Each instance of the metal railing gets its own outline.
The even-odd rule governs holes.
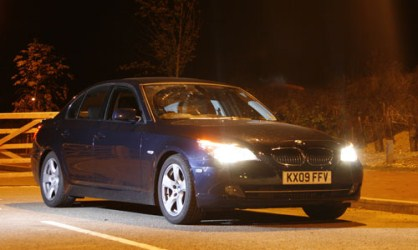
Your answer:
[[[23,112],[21,113],[0,113],[0,165],[4,165],[25,164],[30,163],[30,158],[28,154],[23,154],[19,151],[31,149],[33,136],[29,135],[36,133],[36,127],[43,119],[52,118],[58,113],[56,112]],[[11,122],[7,122],[3,120],[14,120]],[[11,128],[7,128],[7,126],[14,126]]]

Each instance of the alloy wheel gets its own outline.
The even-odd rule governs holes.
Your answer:
[[[166,169],[163,176],[161,192],[162,192],[162,200],[166,211],[172,216],[176,216],[181,213],[183,209],[187,190],[187,186],[185,180],[184,174],[180,166],[175,163],[171,163]]]
[[[47,162],[43,172],[42,182],[44,194],[47,199],[49,200],[53,200],[56,196],[57,195],[60,182],[60,173],[58,165],[56,161],[52,158],[47,161]]]

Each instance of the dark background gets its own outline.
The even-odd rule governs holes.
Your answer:
[[[247,87],[254,88],[271,82],[288,83],[299,85],[305,88],[325,88],[341,77],[355,78],[368,72],[373,61],[399,61],[408,72],[414,69],[418,63],[418,1],[410,0],[391,1],[387,0],[373,0],[369,1],[357,0],[348,1],[322,0],[268,0],[200,0],[202,28],[195,60],[187,67],[183,76],[230,82]],[[57,55],[65,57],[75,78],[69,87],[72,95],[98,81],[131,76],[118,70],[118,66],[138,59],[136,49],[140,34],[138,22],[134,14],[137,7],[134,1],[130,0],[25,0],[0,0],[0,111],[11,111],[11,103],[14,99],[14,90],[11,76],[16,73],[13,58],[35,38],[40,42],[55,46]]]

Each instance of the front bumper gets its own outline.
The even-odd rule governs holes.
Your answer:
[[[284,185],[281,177],[283,170],[290,170],[276,165],[273,167],[269,164],[264,164],[260,162],[255,163],[243,164],[239,166],[232,166],[225,168],[219,166],[211,167],[201,167],[193,168],[193,173],[195,180],[195,189],[198,206],[203,209],[251,208],[292,207],[300,207],[308,205],[336,203],[349,203],[360,199],[363,176],[363,170],[361,164],[357,162],[350,165],[339,165],[330,167],[325,170],[332,171],[332,183],[328,184],[320,184]],[[309,171],[317,171],[318,169],[299,167],[298,170]]]
[[[244,193],[241,197],[225,193],[220,195],[212,194],[197,194],[197,199],[199,207],[203,209],[213,209],[236,208],[261,208],[284,207],[300,207],[308,205],[335,203],[349,203],[358,200],[360,197],[361,184],[351,189],[320,189],[290,190],[258,191],[243,191],[237,189],[240,187],[234,187],[236,193]],[[354,193],[351,192],[355,189]]]

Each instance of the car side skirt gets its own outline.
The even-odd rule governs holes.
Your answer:
[[[76,197],[88,197],[105,199],[115,201],[135,203],[146,205],[156,205],[153,198],[153,194],[142,192],[127,190],[119,190],[109,189],[97,187],[90,187],[75,185],[69,185],[69,195]]]

